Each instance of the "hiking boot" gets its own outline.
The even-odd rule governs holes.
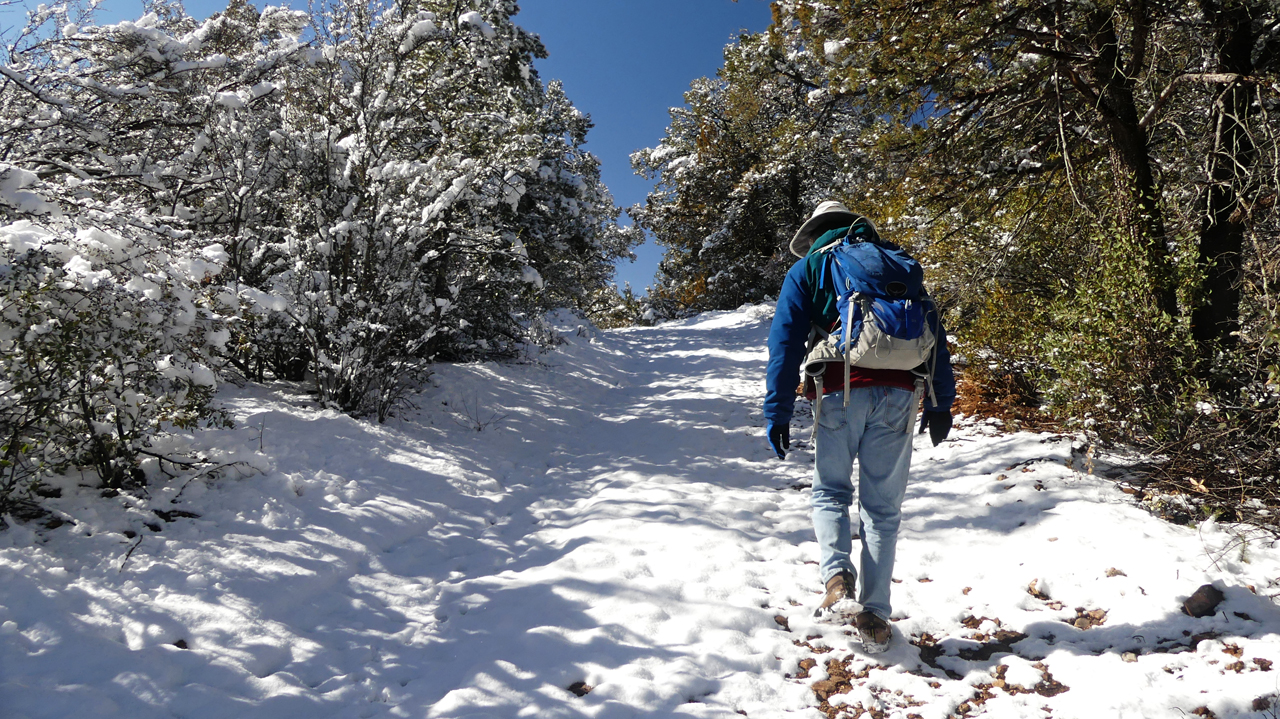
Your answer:
[[[855,581],[855,576],[851,570],[842,570],[827,581],[825,586],[826,590],[823,600],[814,613],[815,617],[821,619],[832,619],[843,620],[853,616],[861,607],[854,601]]]
[[[891,625],[887,621],[871,611],[862,611],[856,618],[855,623],[865,652],[869,654],[878,654],[884,652],[888,647],[891,641],[892,635]]]

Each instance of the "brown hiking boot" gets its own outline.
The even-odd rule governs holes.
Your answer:
[[[826,592],[820,605],[814,613],[815,617],[821,619],[833,618],[844,619],[851,616],[860,608],[854,600],[855,586],[855,575],[849,570],[842,570],[827,581],[825,586]]]
[[[891,642],[892,634],[891,624],[887,621],[871,611],[863,611],[857,615],[855,623],[865,652],[872,654],[878,654],[884,652]]]

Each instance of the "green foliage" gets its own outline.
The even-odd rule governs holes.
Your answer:
[[[1179,325],[1157,307],[1148,282],[1147,256],[1121,233],[1117,236],[1098,242],[1092,261],[1079,275],[1073,292],[1061,296],[1049,309],[1050,320],[1043,344],[1047,404],[1071,422],[1106,439],[1169,439],[1177,426],[1175,419],[1186,380],[1184,358],[1190,349],[1185,325]]]
[[[619,291],[615,285],[598,291],[593,297],[588,310],[588,316],[600,329],[610,329],[635,325],[643,320],[645,309],[644,304],[635,295],[629,284]]]
[[[1098,439],[1139,443],[1161,459],[1170,478],[1185,469],[1227,485],[1244,477],[1279,487],[1280,459],[1274,451],[1280,420],[1280,335],[1275,287],[1280,286],[1280,221],[1275,209],[1280,190],[1280,126],[1273,117],[1280,66],[1280,14],[1273,2],[1067,3],[1033,0],[946,5],[924,0],[777,0],[768,33],[739,38],[716,79],[695,82],[661,146],[636,155],[636,169],[660,181],[639,218],[668,248],[654,297],[660,314],[734,305],[758,287],[768,293],[787,264],[785,241],[819,200],[831,196],[866,214],[925,261],[932,292],[941,303],[971,380],[1000,392],[1015,388],[1025,406],[1038,406]],[[790,198],[791,212],[769,214],[776,198]],[[720,292],[720,276],[730,276],[733,292]]]
[[[747,34],[725,50],[725,64],[715,80],[698,79],[685,95],[686,107],[673,109],[670,127],[660,146],[635,153],[631,160],[638,173],[658,181],[643,207],[631,208],[631,215],[667,249],[648,301],[659,316],[672,316],[712,309],[728,309],[776,295],[786,271],[796,259],[786,249],[792,234],[819,201],[833,197],[848,199],[852,207],[861,207],[859,190],[867,179],[861,156],[834,153],[831,148],[853,138],[874,120],[843,99],[830,97],[813,81],[819,72],[813,58],[792,40]]]

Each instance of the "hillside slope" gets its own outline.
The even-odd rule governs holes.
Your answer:
[[[1171,526],[1137,508],[1109,482],[1090,475],[1065,436],[998,433],[989,423],[967,421],[938,449],[917,435],[894,590],[895,643],[886,655],[866,657],[841,628],[811,621],[819,584],[806,500],[812,454],[802,446],[781,462],[767,450],[760,411],[769,308],[755,307],[646,328],[601,333],[561,317],[566,344],[530,363],[442,366],[413,414],[381,426],[320,408],[290,386],[224,388],[219,395],[239,429],[199,432],[188,443],[230,466],[219,478],[159,480],[146,497],[104,500],[69,477],[50,504],[65,525],[38,533],[20,524],[0,533],[0,717],[308,718],[325,717],[803,717],[836,716],[1180,717],[1200,709],[1219,717],[1271,717],[1262,699],[1280,688],[1280,610],[1271,602],[1280,553],[1260,540],[1208,521],[1197,528]],[[1194,619],[1178,612],[1181,600],[1208,581],[1227,595],[1213,617]]]

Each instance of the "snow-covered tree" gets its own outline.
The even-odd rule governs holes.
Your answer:
[[[820,200],[836,197],[876,217],[882,208],[868,206],[878,188],[860,152],[836,151],[859,138],[874,121],[851,103],[827,93],[821,83],[821,68],[798,36],[743,35],[725,50],[725,64],[715,79],[697,79],[685,96],[686,105],[672,110],[671,123],[661,145],[635,153],[631,159],[638,173],[658,181],[643,207],[632,208],[631,213],[667,249],[649,299],[658,314],[669,315],[708,309],[727,309],[775,295],[792,260],[787,248],[790,237]]]
[[[513,353],[525,345],[541,311],[605,283],[615,257],[627,253],[636,239],[616,228],[617,211],[600,181],[596,159],[581,150],[588,124],[556,87],[544,88],[531,63],[545,52],[538,40],[511,22],[514,2],[479,3],[425,2],[414,5],[335,4],[314,19],[319,59],[298,71],[281,139],[300,164],[278,206],[285,208],[287,230],[261,288],[282,300],[299,334],[283,337],[301,348],[269,354],[309,354],[321,398],[350,411],[385,414],[412,384],[413,370],[429,360]]]
[[[152,434],[205,417],[216,372],[312,381],[322,403],[384,419],[434,360],[508,354],[550,338],[537,325],[544,310],[596,296],[606,288],[614,258],[628,254],[638,235],[616,227],[617,209],[599,179],[598,162],[581,148],[590,124],[556,86],[544,87],[531,63],[546,54],[539,41],[513,24],[514,2],[330,3],[310,14],[233,0],[225,11],[197,23],[176,4],[153,2],[140,20],[99,27],[66,5],[41,6],[5,49],[0,72],[0,120],[7,130],[0,146],[0,236],[5,237],[5,405],[6,496],[45,470],[92,464],[109,484],[136,478],[137,456]],[[79,397],[76,423],[58,401],[31,402],[53,366],[66,387],[47,396]]]

